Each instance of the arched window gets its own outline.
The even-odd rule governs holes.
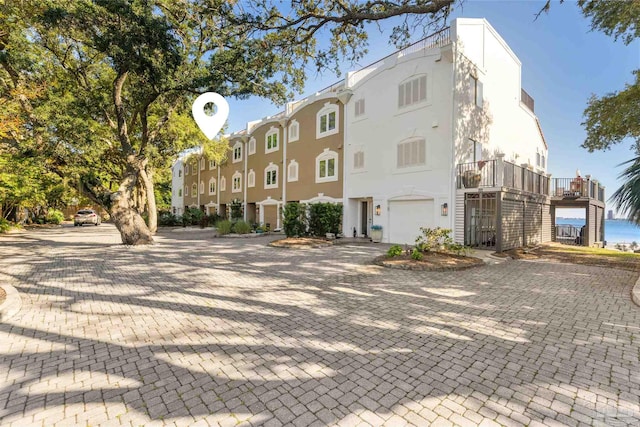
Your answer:
[[[269,189],[278,188],[278,166],[271,163],[265,169],[264,176],[265,174],[264,183],[264,188]]]
[[[397,148],[397,168],[403,168],[420,166],[424,166],[426,163],[426,142],[424,138],[417,137],[419,138],[409,138],[398,143]]]
[[[198,184],[194,183],[192,185],[192,190],[191,194],[193,198],[194,197],[197,195],[197,185]]]
[[[292,120],[292,121],[289,126],[288,131],[288,142],[293,142],[299,140],[299,124],[297,120]]]
[[[248,145],[248,154],[251,155],[256,153],[256,141],[254,137],[253,137],[249,140]]]
[[[201,181],[200,184],[200,194],[204,194],[205,190],[205,186],[204,181]]]
[[[316,138],[320,138],[338,133],[339,125],[339,109],[338,105],[327,102],[321,110],[317,114],[317,127]]]
[[[271,127],[269,131],[265,135],[265,153],[270,153],[278,150],[279,144],[279,129],[275,127]]]
[[[316,157],[316,183],[329,182],[338,180],[338,154],[335,152],[325,148],[322,154]]]
[[[226,179],[224,176],[220,178],[220,191],[226,191]]]
[[[215,178],[211,178],[209,181],[209,195],[215,195],[216,193],[216,180]]]
[[[250,187],[255,187],[255,173],[253,169],[252,169],[248,172],[247,179],[247,186]]]
[[[239,172],[235,172],[233,176],[232,177],[232,191],[233,193],[237,193],[242,191],[242,174]]]
[[[232,162],[235,163],[242,161],[242,143],[243,142],[239,141],[233,146],[233,158]]]
[[[185,185],[184,191],[184,195],[187,196],[188,196],[188,186]]]
[[[401,83],[398,87],[398,107],[401,108],[417,104],[426,100],[427,96],[427,75],[420,75],[418,76],[413,76]]]

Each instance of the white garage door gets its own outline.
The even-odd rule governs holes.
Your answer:
[[[404,244],[414,244],[417,236],[421,234],[420,227],[424,227],[435,228],[433,215],[433,211],[434,207],[433,200],[405,200],[401,201],[391,201],[389,205],[390,219],[390,231],[389,238],[391,243]]]

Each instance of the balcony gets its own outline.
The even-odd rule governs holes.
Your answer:
[[[601,202],[605,202],[605,188],[599,184],[596,180],[592,180],[588,174],[585,178],[580,177],[570,178],[553,178],[551,181],[551,196],[560,199],[571,199],[588,198],[597,200]]]
[[[496,159],[467,163],[457,164],[457,189],[472,188],[500,188],[504,187],[542,195],[549,195],[549,191],[550,179],[547,175],[538,173],[531,170],[506,161],[500,157]]]

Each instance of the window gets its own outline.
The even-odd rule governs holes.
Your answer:
[[[233,193],[237,193],[242,191],[242,175],[239,173],[241,172],[237,172],[233,175],[232,180],[232,191]]]
[[[209,181],[209,195],[215,195],[216,193],[216,182],[215,178],[211,178]]]
[[[236,163],[242,161],[242,142],[238,141],[233,147],[233,163]]]
[[[536,154],[536,165],[537,167],[541,167],[541,155],[538,151]]]
[[[248,144],[248,154],[251,155],[256,153],[256,142],[255,138],[252,137],[249,141]]]
[[[364,152],[362,151],[358,151],[354,153],[354,169],[363,169],[364,167]]]
[[[477,77],[471,76],[473,93],[473,98],[476,106],[482,108],[483,106],[483,85],[481,81],[479,81]]]
[[[278,186],[278,167],[271,162],[265,170],[265,182],[264,189],[277,188]]]
[[[185,186],[184,191],[184,195],[187,196],[188,196],[188,186]]]
[[[179,189],[178,190],[178,197],[182,197],[183,192],[181,188]]]
[[[338,180],[338,154],[326,148],[316,159],[316,183],[336,181]]]
[[[265,138],[265,153],[273,152],[278,150],[278,138],[279,132],[277,128],[271,126],[271,129],[266,133]]]
[[[191,165],[192,175],[197,175],[197,162],[195,161],[193,161]]]
[[[339,124],[338,121],[338,112],[339,110],[337,104],[325,103],[324,107],[318,112],[317,117],[317,128],[316,137],[319,138],[338,133]]]
[[[293,142],[299,140],[299,123],[295,120],[293,120],[289,126],[288,131],[288,140],[289,142]]]
[[[189,173],[189,165],[187,164],[185,164],[185,175],[188,175]]]
[[[192,189],[191,196],[194,197],[197,195],[197,184],[195,183],[192,184]]]
[[[220,182],[219,189],[221,191],[226,191],[226,179],[224,176],[220,178]]]
[[[360,99],[355,102],[355,117],[358,117],[364,115],[365,111],[365,101],[364,99]]]
[[[545,155],[542,155],[542,168],[546,168],[546,159]]]
[[[211,170],[215,169],[217,165],[215,161],[213,160],[209,160],[209,170]]]
[[[182,177],[182,169],[178,169],[178,176],[179,178]]]
[[[298,181],[298,173],[299,165],[295,160],[291,160],[290,164],[288,165],[287,174],[287,181],[290,182],[294,182]]]
[[[248,172],[247,179],[247,186],[250,187],[255,187],[255,173],[253,169],[252,169]]]
[[[397,167],[402,168],[418,166],[426,164],[426,156],[425,152],[426,148],[426,144],[424,139],[413,139],[408,141],[399,143],[397,147]]]
[[[400,84],[398,90],[398,104],[399,108],[413,105],[426,100],[427,90],[427,78],[425,74]]]
[[[200,170],[204,170],[205,168],[205,160],[206,159],[202,158],[200,160]]]
[[[204,181],[201,181],[200,184],[200,194],[204,194],[205,188],[205,186]]]

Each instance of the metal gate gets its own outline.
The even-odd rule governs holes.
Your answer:
[[[476,247],[490,247],[492,248],[496,246],[497,197],[497,193],[467,193],[465,199],[465,245]]]

